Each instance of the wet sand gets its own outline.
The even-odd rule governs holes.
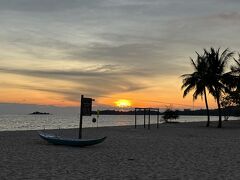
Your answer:
[[[90,147],[83,148],[51,145],[39,138],[37,131],[22,131],[0,132],[0,179],[112,179],[198,179],[240,179],[240,121],[222,123],[225,128],[217,129],[215,123],[209,128],[205,128],[205,122],[191,123],[167,124],[161,124],[158,129],[154,126],[149,130],[139,126],[135,130],[133,126],[94,128],[83,129],[83,136],[90,138],[108,136],[104,143]],[[54,132],[60,135],[70,137],[77,136],[78,131],[74,129],[66,130],[48,130],[48,132]]]

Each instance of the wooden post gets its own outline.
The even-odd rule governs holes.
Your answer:
[[[146,114],[146,110],[144,108],[144,127],[145,129],[145,124],[146,122],[145,123],[146,117],[145,119]]]
[[[83,104],[83,100],[84,96],[82,95],[81,94],[81,99],[80,112],[80,116],[79,129],[79,139],[83,138],[82,137],[82,122],[83,116],[82,112],[83,108],[82,109]]]
[[[136,111],[136,107],[135,110],[135,130],[137,126],[137,122]]]
[[[149,113],[148,124],[148,129],[150,129],[150,117],[151,111],[149,107],[149,111],[148,109]]]
[[[158,108],[157,115],[157,128],[159,128],[159,110]]]
[[[98,121],[100,112],[101,111],[97,110],[97,129],[98,127]]]

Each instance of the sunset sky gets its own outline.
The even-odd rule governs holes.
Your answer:
[[[162,107],[171,105],[175,107],[191,108],[193,104],[191,95],[184,99],[182,98],[181,83],[180,75],[192,72],[189,57],[195,58],[195,51],[202,53],[203,48],[215,47],[228,48],[239,52],[240,42],[239,36],[240,32],[240,1],[236,0],[117,0],[0,0],[0,95],[0,103],[34,104],[64,106],[77,106],[81,94],[95,98],[95,105],[101,107],[108,107],[115,106],[115,102],[120,99],[126,99],[131,101],[133,106],[143,106]],[[200,97],[194,104],[197,109],[205,106]],[[215,102],[211,98],[210,106],[215,108]]]

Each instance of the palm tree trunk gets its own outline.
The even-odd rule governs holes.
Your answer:
[[[218,109],[219,119],[218,128],[221,128],[222,126],[222,120],[221,111],[220,98],[221,97],[217,96],[217,101]]]
[[[206,92],[206,90],[204,87],[204,94],[205,102],[207,113],[207,118],[208,116],[206,127],[209,127],[210,123],[210,116],[208,104]]]

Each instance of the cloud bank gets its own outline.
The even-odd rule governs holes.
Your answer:
[[[67,100],[74,100],[80,92],[96,96],[101,96],[120,93],[142,91],[150,92],[149,88],[153,86],[152,79],[162,79],[155,84],[162,87],[158,89],[172,88],[168,86],[164,87],[160,85],[167,83],[169,77],[177,79],[180,75],[190,71],[189,56],[194,56],[194,52],[210,46],[225,48],[229,47],[236,51],[240,46],[240,42],[237,38],[240,30],[239,12],[240,4],[237,0],[226,1],[208,0],[199,1],[195,0],[185,0],[181,1],[175,0],[123,0],[119,1],[111,0],[36,0],[0,0],[0,66],[0,84],[5,84],[4,88],[29,89],[64,95]],[[11,82],[11,78],[7,83],[5,77],[10,74],[33,79],[56,80],[71,83],[72,87],[64,87],[60,84],[54,88],[41,83]]]

